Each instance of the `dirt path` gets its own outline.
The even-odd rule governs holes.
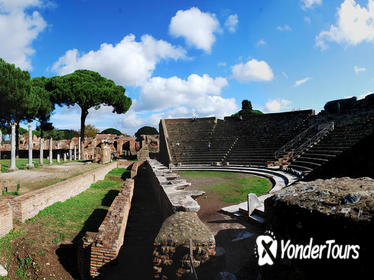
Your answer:
[[[118,257],[116,261],[116,265],[109,268],[104,275],[104,279],[112,280],[121,279],[153,279],[152,262],[153,242],[161,227],[162,221],[159,208],[152,190],[151,186],[147,183],[148,179],[143,177],[139,173],[135,182],[134,195],[132,201],[132,205],[125,233],[124,244],[121,249]]]
[[[0,173],[0,182],[13,188],[19,183],[21,187],[20,192],[21,194],[50,185],[59,181],[85,172],[94,169],[100,165],[92,163],[87,164],[80,162],[69,162],[69,163],[58,165],[46,165],[42,168],[38,168],[29,170],[19,170],[14,172],[4,173]]]
[[[226,255],[226,266],[225,270],[236,275],[237,279],[241,280],[246,280],[257,279],[258,272],[257,265],[257,260],[254,254],[255,242],[258,235],[264,232],[263,226],[249,221],[244,217],[236,217],[227,215],[220,212],[221,208],[235,203],[230,204],[220,200],[219,195],[208,191],[206,195],[197,199],[200,206],[200,210],[198,214],[200,218],[209,228],[215,236],[216,242],[216,246],[224,248]],[[191,188],[196,189],[204,189],[205,186],[227,180],[227,178],[205,177],[201,178],[184,178],[191,183]],[[241,240],[240,236],[249,236]],[[245,175],[250,177],[253,175]]]

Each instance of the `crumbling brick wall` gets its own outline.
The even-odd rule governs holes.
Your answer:
[[[115,260],[124,241],[124,235],[131,206],[131,201],[133,196],[134,186],[134,180],[128,178],[124,183],[122,188],[112,203],[104,220],[100,226],[97,233],[89,232],[83,237],[78,258],[79,267],[81,278],[88,278],[88,275],[93,278],[99,276],[105,264]]]

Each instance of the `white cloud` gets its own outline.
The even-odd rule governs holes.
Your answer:
[[[0,56],[6,61],[26,70],[32,70],[30,56],[35,53],[35,51],[32,46],[32,42],[36,39],[40,32],[44,30],[47,24],[39,12],[33,9],[46,5],[40,0],[19,0],[15,1],[5,0],[0,0]]]
[[[302,8],[305,10],[313,7],[314,6],[320,5],[322,4],[322,0],[301,0],[302,4]]]
[[[366,70],[366,68],[364,67],[354,66],[353,68],[356,75],[357,75],[361,72],[365,72]]]
[[[233,15],[229,15],[225,22],[225,24],[224,24],[227,29],[231,32],[235,32],[237,27],[238,22],[238,18],[237,14],[231,14]]]
[[[251,59],[253,60],[249,60],[246,64],[240,63],[233,66],[232,67],[232,76],[239,81],[243,82],[260,81],[270,81],[272,80],[274,76],[271,67],[264,61],[258,61],[255,59]]]
[[[200,76],[196,74],[192,74],[185,80],[175,76],[170,78],[154,77],[150,79],[142,86],[140,99],[138,104],[135,107],[137,111],[144,110],[149,110],[158,111],[173,107],[189,105],[190,107],[199,108],[197,112],[202,112],[206,109],[198,107],[202,104],[205,106],[209,106],[208,101],[210,95],[220,95],[222,88],[228,85],[226,78],[219,77],[213,78],[206,74]],[[209,101],[219,102],[219,99]]]
[[[262,39],[261,39],[255,44],[258,46],[262,46],[267,44],[266,41],[265,41]]]
[[[345,45],[357,45],[363,42],[374,42],[374,0],[368,0],[368,4],[367,8],[361,6],[353,0],[345,0],[338,9],[337,15],[338,19],[336,25],[331,25],[329,30],[321,31],[317,37],[316,35],[316,46],[324,50],[328,48],[327,42],[334,42]]]
[[[307,82],[312,78],[310,77],[306,77],[306,78],[299,80],[295,82],[294,87],[298,87],[303,84]]]
[[[268,101],[265,105],[265,108],[266,112],[277,112],[287,110],[289,110],[289,106],[292,102],[286,99],[282,99],[278,98],[279,99],[272,99]]]
[[[119,124],[127,133],[133,134],[138,128],[146,125],[156,127],[158,130],[158,126],[160,119],[175,118],[183,118],[198,117],[215,116],[219,118],[230,115],[238,111],[239,109],[235,102],[234,98],[227,99],[216,95],[202,95],[197,101],[184,104],[176,107],[170,108],[153,113],[149,115],[147,112],[142,112],[137,110],[137,106],[133,107],[124,115]]]
[[[282,74],[284,78],[288,79],[288,77],[287,73],[283,72],[280,73]]]
[[[65,55],[61,57],[54,64],[52,69],[60,75],[70,73],[78,69],[87,69],[99,72],[102,75],[115,81],[120,84],[134,86],[138,86],[144,83],[152,74],[158,62],[163,59],[172,59],[176,60],[181,58],[185,58],[185,51],[183,48],[174,46],[167,42],[162,40],[157,40],[148,34],[141,37],[141,41],[135,41],[135,35],[131,34],[124,37],[121,42],[115,45],[103,43],[97,51],[92,50],[84,54],[79,54],[77,49],[68,50]]]
[[[176,37],[184,37],[188,45],[194,46],[199,49],[201,49],[209,53],[213,44],[215,41],[215,37],[214,33],[220,31],[220,27],[219,23],[214,14],[207,13],[201,12],[197,7],[193,7],[188,10],[181,10],[177,11],[176,15],[172,18],[169,26],[169,30],[170,34]]]
[[[283,25],[285,26],[277,26],[276,29],[280,31],[290,31],[291,29],[292,28],[288,25]]]
[[[311,18],[309,17],[304,17],[304,21],[309,24],[311,24]]]
[[[223,67],[227,65],[226,62],[219,62],[217,65],[221,67]]]

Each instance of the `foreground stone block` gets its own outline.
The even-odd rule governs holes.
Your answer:
[[[177,212],[165,220],[154,242],[155,248],[153,254],[154,259],[153,261],[154,279],[181,279],[185,273],[191,273],[189,243],[192,239],[193,248],[193,262],[195,267],[202,269],[202,264],[208,264],[211,257],[215,255],[215,240],[213,235],[210,231],[194,212]]]
[[[374,180],[370,178],[363,178],[353,179],[345,177],[325,180],[320,179],[308,182],[301,182],[277,192],[274,196],[265,200],[265,211],[268,228],[273,231],[278,240],[290,240],[296,244],[308,244],[313,237],[313,244],[325,244],[329,240],[334,240],[334,244],[342,245],[341,255],[345,254],[345,245],[359,245],[359,259],[352,258],[352,250],[350,257],[335,259],[327,258],[327,248],[322,259],[297,259],[277,259],[274,266],[266,268],[262,267],[262,279],[272,279],[276,276],[280,279],[322,279],[363,279],[371,273],[372,257],[374,250],[373,238],[374,234]]]
[[[12,210],[10,205],[8,202],[8,200],[2,199],[0,199],[0,237],[1,237],[7,234],[13,227],[13,219]]]

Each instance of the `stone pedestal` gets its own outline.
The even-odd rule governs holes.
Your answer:
[[[67,160],[67,155],[65,151],[63,154],[63,161],[66,162]]]
[[[30,124],[28,127],[28,163],[25,167],[29,169],[34,167],[34,165],[32,161],[32,152],[33,148],[32,133],[32,128]]]
[[[72,158],[72,151],[73,150],[69,149],[69,159],[71,162]]]
[[[57,163],[60,163],[60,153],[57,153]]]
[[[76,146],[74,146],[74,160],[77,160],[77,155]]]
[[[18,169],[16,166],[16,123],[12,123],[11,126],[11,164],[9,169],[7,170],[10,171],[14,171]]]

